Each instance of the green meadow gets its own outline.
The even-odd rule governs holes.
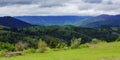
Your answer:
[[[0,60],[120,60],[120,42],[115,42],[109,43],[104,42],[97,44],[93,44],[92,47],[86,48],[73,49],[61,50],[56,51],[52,50],[49,50],[44,53],[36,53],[26,54],[23,56],[7,57],[9,58],[5,57],[0,57]]]

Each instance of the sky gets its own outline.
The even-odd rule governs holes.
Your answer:
[[[71,15],[86,16],[95,16],[103,14],[107,14],[112,15],[120,14],[120,0],[0,0],[0,16],[47,16],[56,15],[54,16],[58,15],[56,16],[61,15]]]

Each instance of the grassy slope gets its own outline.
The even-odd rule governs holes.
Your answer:
[[[30,54],[23,56],[14,57],[8,58],[0,58],[0,60],[120,60],[120,42],[115,42],[111,43],[100,43],[97,48],[90,48],[76,49],[69,50],[55,51],[51,51],[44,53],[38,53]]]

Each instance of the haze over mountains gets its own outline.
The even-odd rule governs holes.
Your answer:
[[[42,25],[46,26],[51,25],[61,25],[59,26],[68,25],[73,25],[77,22],[83,19],[90,18],[92,17],[90,16],[16,16],[14,17],[25,22],[35,25]]]
[[[113,26],[120,26],[120,15],[108,15],[102,14],[104,15],[95,16],[97,17],[87,16],[19,16],[9,17],[11,16],[7,17],[0,17],[0,25],[6,26],[14,28],[20,28],[27,27],[35,25],[47,26],[56,25],[62,26],[65,25],[71,25],[83,27],[92,27],[92,28],[96,27],[100,27],[104,25]]]

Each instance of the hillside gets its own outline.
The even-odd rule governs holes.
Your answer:
[[[104,25],[113,26],[120,26],[120,15],[108,15],[102,14],[104,15],[97,16],[92,18],[84,19],[76,23],[77,26],[88,27],[100,27]]]
[[[96,38],[104,41],[111,42],[115,41],[118,37],[120,34],[120,27],[110,27],[96,28],[98,29],[92,28],[85,28],[81,27],[67,26],[36,26],[32,27],[26,28],[13,29],[4,27],[0,27],[0,42],[8,42],[12,44],[14,44],[20,41],[23,41],[31,44],[29,45],[32,47],[37,47],[37,44],[36,43],[40,40],[38,39],[42,39],[45,40],[48,44],[49,47],[54,48],[56,47],[59,42],[66,42],[66,44],[70,45],[71,40],[74,38],[82,38],[81,42],[82,44],[85,43],[89,42],[94,38]],[[52,42],[53,43],[52,45],[48,42]]]
[[[79,27],[71,26],[65,25],[67,26],[36,26],[25,28],[16,28],[18,29],[9,28],[4,26],[0,26],[0,60],[35,60],[55,60],[71,60],[75,59],[80,60],[102,60],[100,59],[109,60],[114,60],[118,59],[119,60],[120,54],[120,41],[119,43],[120,36],[119,38],[120,32],[120,27],[110,27],[106,26],[99,28],[91,28]],[[3,58],[4,54],[17,52],[16,49],[16,45],[17,43],[19,47],[20,46],[24,44],[29,46],[25,49],[21,51],[24,53],[26,54],[22,56],[15,55],[7,57],[8,58],[4,57]],[[40,53],[40,52],[38,49],[38,43],[40,39],[41,39],[46,42],[47,46],[45,51],[44,53]],[[76,49],[72,49],[71,46],[71,40],[75,39],[79,39],[77,38],[81,38],[81,40],[82,41],[76,42],[80,44],[79,45]],[[61,45],[63,42],[64,43],[63,46],[65,43],[65,47],[59,48],[58,46],[60,45],[60,47],[63,45]],[[20,42],[22,41],[24,43],[18,44],[19,41]],[[85,57],[88,56],[88,58]],[[21,50],[21,47],[20,48]]]
[[[73,24],[81,20],[86,18],[90,18],[92,16],[15,16],[15,18],[19,19],[25,22],[35,25],[46,25],[44,26],[53,25],[61,25],[59,26],[68,25],[75,25]]]
[[[13,28],[20,28],[33,26],[31,24],[27,23],[15,18],[8,16],[4,17],[0,17],[0,25],[1,25]]]

